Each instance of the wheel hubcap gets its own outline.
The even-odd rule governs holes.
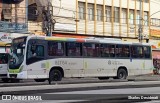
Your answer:
[[[53,79],[56,81],[57,81],[59,77],[58,73],[54,73]]]
[[[121,72],[119,76],[121,77],[119,78],[121,78],[125,77],[124,76],[123,72],[122,74]]]

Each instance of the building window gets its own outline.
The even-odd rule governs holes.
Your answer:
[[[156,26],[156,19],[154,18],[151,19],[151,24],[152,26]]]
[[[149,0],[138,0],[136,1],[141,1],[145,3],[149,3]]]
[[[139,24],[140,22],[140,11],[137,11],[136,23]]]
[[[38,14],[37,6],[35,2],[34,4],[28,5],[28,19],[29,21],[33,21],[37,20]]]
[[[119,9],[120,8],[116,7],[114,9],[114,22],[117,22],[118,24],[119,20]]]
[[[107,6],[106,9],[105,14],[106,12],[106,20],[107,22],[111,22],[111,7]]]
[[[126,23],[127,19],[127,9],[122,9],[122,23]]]
[[[148,0],[144,0],[145,3],[149,3],[149,1]]]
[[[129,10],[129,14],[130,24],[134,24],[134,10]]]
[[[94,5],[92,4],[88,4],[88,20],[92,20],[93,22],[94,18]]]
[[[146,24],[143,24],[147,26],[148,24],[148,12],[144,12],[144,21],[145,19],[144,23]],[[158,23],[158,22],[157,21],[157,23]]]
[[[79,2],[78,6],[79,4],[79,19],[85,19],[85,3]]]
[[[102,15],[103,17],[102,13],[103,15],[102,10],[102,6],[99,6],[98,4],[97,9],[97,21],[102,21]]]
[[[5,4],[5,2],[2,6],[2,11],[1,15],[2,21],[10,21],[11,23],[12,17],[12,5],[10,4]]]

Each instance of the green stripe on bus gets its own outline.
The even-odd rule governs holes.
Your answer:
[[[9,69],[9,73],[19,73],[20,71],[20,69]]]
[[[47,61],[45,65],[48,70],[49,68],[49,64],[50,66],[49,61],[48,63]]]

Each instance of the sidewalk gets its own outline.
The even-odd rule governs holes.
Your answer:
[[[138,81],[160,81],[160,74],[158,75],[159,74],[155,75],[146,75],[133,77],[129,77],[127,78],[129,82],[131,80]]]

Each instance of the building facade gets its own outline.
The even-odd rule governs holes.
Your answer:
[[[1,15],[0,20],[0,32],[27,32],[27,20],[26,16],[27,17],[26,0],[1,0],[0,3],[0,15],[1,13],[0,17]]]
[[[58,30],[74,32],[78,34],[98,35],[101,36],[120,37],[137,38],[139,34],[138,29],[139,31],[139,25],[142,21],[143,35],[144,38],[148,38],[149,34],[149,30],[150,26],[149,22],[150,8],[150,0],[143,0],[142,5],[141,3],[142,17],[144,19],[140,21],[140,4],[139,0],[73,0],[73,2],[69,2],[66,0],[60,0],[62,1],[57,0],[53,0],[52,5],[53,3],[54,17],[56,20],[57,24],[55,24],[55,30],[60,31]]]
[[[9,32],[16,31],[21,32],[21,30],[25,30],[28,32],[38,32],[43,35],[45,33],[42,33],[45,28],[43,24],[45,18],[44,18],[42,10],[47,10],[48,2],[51,2],[53,8],[52,15],[51,19],[55,21],[53,32],[67,33],[75,35],[79,34],[80,35],[107,37],[112,37],[121,38],[125,40],[134,40],[138,41],[139,36],[139,30],[143,30],[141,34],[144,40],[158,38],[159,40],[160,34],[160,11],[159,7],[160,5],[160,1],[156,0],[141,0],[142,2],[140,5],[140,0],[6,0],[0,0],[0,11],[1,15],[0,20],[0,31],[5,30],[3,31]],[[15,28],[13,30],[10,28]]]

